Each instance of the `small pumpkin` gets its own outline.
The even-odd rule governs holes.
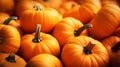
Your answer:
[[[39,54],[35,56],[30,59],[27,64],[26,67],[63,67],[63,65],[61,61],[55,56],[50,54]]]
[[[107,67],[109,64],[109,55],[106,49],[101,42],[90,37],[86,36],[79,36],[77,37],[76,37],[72,39],[68,40],[64,47],[63,47],[61,55],[61,58],[65,66],[66,67]]]
[[[15,53],[19,50],[20,46],[20,40],[21,42],[20,35],[20,34],[16,28],[12,26],[8,25],[0,24],[0,52],[14,53]]]
[[[116,36],[111,36],[107,38],[106,38],[103,40],[102,41],[103,44],[106,48],[109,53],[110,59],[110,66],[113,67],[119,67],[120,65],[120,38]]]
[[[56,8],[54,9],[58,8],[59,8],[59,7],[62,3],[64,1],[60,0],[35,0],[37,1],[46,7]]]
[[[5,19],[1,19],[0,22],[1,20],[0,24],[10,25],[16,28],[19,32],[22,37],[23,35],[23,33],[20,27],[20,23],[14,20],[17,20],[19,18],[15,16],[10,16],[12,17],[5,17]]]
[[[99,0],[87,0],[86,2],[81,4],[82,5],[78,7],[80,8],[74,8],[64,13],[63,17],[73,17],[79,20],[84,24],[88,23],[95,15],[101,8],[101,4]]]
[[[59,23],[58,22],[54,28],[53,32],[53,36],[58,40],[62,48],[67,41],[68,40],[71,38],[76,37],[80,35],[87,35],[87,31],[84,29],[89,28],[93,26],[90,24],[82,25],[84,24],[80,21],[74,18],[70,17],[65,17],[67,18],[63,18]]]
[[[112,35],[115,30],[120,24],[119,21],[120,23],[120,10],[119,6],[113,3],[109,4],[107,4],[102,7],[101,9],[96,15],[90,22],[93,26],[92,28],[88,29],[89,35],[90,36],[96,39],[101,40],[105,38],[110,36],[111,35]]]
[[[3,23],[6,19],[10,17],[10,15],[8,13],[0,12],[0,23]]]
[[[14,1],[15,0],[0,0],[0,12],[5,12],[10,14],[11,16],[13,14],[14,6],[15,6]]]
[[[41,31],[46,33],[50,33],[53,29],[56,24],[61,20],[61,18],[60,14],[57,12],[58,11],[52,8],[45,8],[43,9],[39,7],[41,6],[37,5],[36,6],[36,10],[28,10],[24,12],[20,18],[21,26],[22,30],[26,33],[33,33],[36,28],[36,25],[39,24],[43,27],[42,28]]]
[[[19,56],[15,54],[5,53],[0,53],[0,67],[25,67],[26,65],[26,61],[22,58]]]
[[[18,3],[17,4],[15,8],[15,15],[19,17],[23,14],[21,13],[24,13],[25,10],[35,10],[35,6],[36,4],[40,6],[42,8],[44,8],[44,6],[36,1],[28,0],[23,0]]]
[[[27,34],[22,37],[21,42],[20,54],[27,62],[29,60],[34,56],[38,54],[44,53],[48,53],[54,55],[55,56],[59,56],[60,51],[60,47],[58,42],[52,35],[41,32],[40,33],[41,27],[42,26],[38,24],[36,29],[36,33],[31,34]],[[27,48],[27,52],[26,50]]]
[[[81,5],[74,1],[65,1],[63,5],[62,3],[58,9],[57,9],[60,14],[63,15],[65,12],[70,10],[75,7],[76,8],[80,6]]]

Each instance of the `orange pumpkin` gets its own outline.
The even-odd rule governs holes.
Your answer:
[[[89,22],[100,9],[101,8],[101,4],[99,0],[87,0],[85,3],[81,4],[82,5],[78,8],[74,8],[64,13],[63,17],[73,17],[80,20],[81,22],[85,24]]]
[[[114,4],[110,3],[112,4],[107,4],[102,7],[102,8],[97,14],[91,21],[90,23],[94,26],[92,28],[88,29],[89,35],[90,36],[96,39],[101,40],[111,35],[120,24],[119,21],[120,23],[120,10],[119,6],[113,3]]]
[[[65,17],[67,18],[64,18],[57,24],[56,25],[54,28],[53,32],[53,36],[58,40],[62,48],[67,41],[68,40],[71,38],[81,35],[87,35],[87,31],[85,29],[93,26],[90,24],[83,25],[82,22],[81,22],[78,20],[74,18],[70,17]]]
[[[0,12],[4,12],[8,13],[12,15],[14,8],[14,0],[0,0]]]
[[[109,64],[109,55],[106,49],[101,42],[98,41],[90,37],[86,36],[78,36],[80,37],[76,37],[67,41],[67,42],[63,48],[61,55],[62,60],[65,66],[66,67],[107,67]]]
[[[0,23],[3,23],[6,19],[10,17],[11,16],[7,13],[0,12]]]
[[[52,35],[41,32],[40,31],[41,27],[40,29],[40,25],[38,25],[36,31],[36,33],[31,34],[27,34],[22,37],[21,42],[20,55],[27,61],[33,57],[34,56],[38,54],[44,53],[48,53],[56,56],[59,56],[60,51],[60,47],[58,42]],[[27,48],[27,52],[26,50]]]
[[[55,8],[55,9],[59,7],[62,3],[64,1],[60,0],[35,0],[37,1],[46,7],[48,7]]]
[[[35,6],[36,4],[40,5],[41,8],[44,8],[43,5],[42,5],[36,1],[28,0],[23,0],[21,1],[17,4],[15,8],[15,12],[16,16],[20,17],[25,10],[35,10]]]
[[[120,38],[116,36],[111,36],[103,40],[102,41],[103,45],[105,46],[109,53],[110,57],[110,66],[113,67],[120,67]]]
[[[49,54],[41,54],[37,55],[31,58],[28,62],[26,66],[27,67],[63,67],[62,63],[56,56]]]
[[[58,9],[57,9],[60,14],[63,15],[65,12],[70,10],[75,7],[76,8],[80,6],[81,5],[74,1],[65,1],[63,5],[62,3]]]
[[[26,63],[26,61],[22,58],[17,55],[13,54],[5,53],[0,53],[0,67],[25,67]]]
[[[17,29],[12,26],[8,25],[0,24],[0,52],[14,53],[16,53],[20,47],[20,35]]]
[[[25,33],[33,33],[35,29],[37,24],[41,24],[42,28],[41,31],[46,33],[50,33],[54,27],[58,22],[59,21],[61,20],[61,16],[60,15],[55,9],[51,8],[45,8],[43,9],[39,7],[41,6],[37,5],[36,6],[36,10],[28,10],[24,12],[20,18],[21,26],[21,27]]]

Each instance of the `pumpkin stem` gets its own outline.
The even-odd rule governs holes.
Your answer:
[[[8,25],[9,24],[11,20],[15,20],[19,18],[15,16],[12,16],[10,17],[3,22],[3,24]]]
[[[33,7],[37,10],[42,10],[42,9],[39,4],[37,4]]]
[[[111,48],[113,50],[111,51],[118,52],[119,49],[120,51],[120,43],[119,41],[116,45]]]
[[[7,58],[6,56],[6,60],[9,62],[15,63],[16,62],[15,57],[15,55],[14,54],[10,54]]]
[[[0,43],[2,43],[3,39],[3,38],[0,37]]]
[[[84,48],[85,55],[86,54],[88,55],[92,53],[91,51],[95,45],[95,42],[94,41],[90,41],[90,43],[85,47]]]
[[[90,23],[83,25],[82,27],[77,30],[74,31],[74,35],[77,36],[79,36],[83,31],[84,30],[88,28],[91,28],[92,26],[92,24],[88,24]]]
[[[40,35],[41,25],[38,24],[36,29],[35,38],[34,37],[33,42],[39,43],[41,40]]]

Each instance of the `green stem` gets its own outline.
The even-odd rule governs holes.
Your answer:
[[[2,43],[3,39],[3,38],[0,37],[0,43]]]
[[[3,24],[8,25],[9,24],[11,20],[15,20],[19,18],[15,16],[11,16],[10,18],[6,19],[3,23]]]
[[[116,45],[111,48],[113,50],[111,51],[118,52],[119,49],[120,51],[120,43],[119,41]]]
[[[84,53],[88,55],[92,53],[93,52],[91,52],[94,46],[95,46],[95,42],[93,41],[91,41],[86,47],[85,46],[83,51],[86,52]]]
[[[39,43],[41,40],[40,35],[41,25],[38,24],[36,29],[35,38],[34,37],[33,42]]]
[[[16,62],[15,57],[15,55],[14,54],[10,54],[7,58],[6,56],[6,60],[9,62],[15,63]]]
[[[92,26],[92,24],[88,24],[90,23],[83,25],[82,27],[77,30],[74,31],[74,35],[77,36],[79,36],[85,29],[93,27]]]

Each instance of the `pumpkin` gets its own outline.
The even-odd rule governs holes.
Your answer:
[[[0,12],[4,12],[8,13],[12,15],[12,13],[14,9],[14,0],[0,0]]]
[[[77,37],[76,37],[72,39],[68,40],[64,47],[63,47],[61,55],[61,58],[65,66],[66,67],[107,67],[109,64],[109,55],[106,49],[101,42],[90,37],[86,36],[79,36]]]
[[[87,35],[87,31],[84,29],[89,28],[93,26],[90,24],[83,25],[82,22],[74,18],[70,17],[65,17],[67,18],[63,18],[59,23],[58,22],[54,28],[53,32],[53,36],[58,40],[62,48],[68,39],[69,40],[71,38],[76,37],[80,35]]]
[[[42,28],[41,31],[46,33],[50,33],[54,27],[58,22],[59,20],[60,22],[61,18],[60,14],[57,12],[58,11],[52,8],[45,8],[43,9],[39,7],[41,6],[37,5],[36,6],[36,10],[28,10],[24,12],[20,18],[21,26],[21,27],[25,33],[33,33],[35,29],[37,24],[41,24]]]
[[[19,50],[20,46],[20,35],[17,29],[12,26],[8,25],[0,24],[0,52],[14,53],[15,53]]]
[[[42,5],[36,1],[28,0],[23,0],[21,1],[17,4],[15,8],[15,12],[16,16],[20,17],[25,10],[35,10],[35,5],[37,4],[38,6],[39,4],[41,8],[44,8],[43,5]]]
[[[57,9],[60,14],[62,15],[67,11],[71,10],[72,8],[76,7],[76,8],[80,6],[79,4],[74,1],[65,1],[63,5],[62,3],[58,9]]]
[[[37,1],[46,7],[56,8],[54,9],[58,8],[59,8],[59,7],[62,3],[64,1],[60,0],[35,0]]]
[[[0,17],[1,18],[0,23],[1,24],[3,24],[8,25],[8,24],[16,28],[19,32],[22,37],[23,35],[23,33],[20,27],[20,23],[18,21],[14,21],[18,19],[18,17],[14,16],[9,17],[5,16],[7,17],[2,16],[4,17]],[[2,18],[3,18],[3,19],[2,20]]]
[[[87,0],[84,4],[83,2],[79,8],[74,8],[64,13],[63,17],[73,17],[79,20],[84,24],[88,23],[100,9],[101,7],[100,1],[98,0]]]
[[[113,3],[114,4],[110,3],[112,4],[107,4],[103,6],[99,12],[97,14],[90,22],[93,26],[93,27],[88,29],[89,35],[90,36],[96,39],[101,40],[111,35],[114,31],[120,24],[119,21],[120,23],[120,9],[117,5]]]
[[[49,54],[39,54],[35,56],[30,59],[27,64],[26,67],[63,67],[62,63],[56,56]]]
[[[111,36],[103,40],[102,41],[103,45],[104,45],[109,53],[110,57],[110,66],[113,67],[120,67],[120,38],[116,36]]]
[[[19,56],[15,54],[5,53],[0,53],[0,67],[25,67],[26,63],[26,61],[22,58]]]
[[[42,26],[38,24],[37,26],[36,33],[31,34],[27,34],[22,37],[21,42],[20,55],[27,61],[34,56],[38,54],[44,53],[48,53],[54,55],[55,56],[59,56],[60,51],[60,47],[58,42],[52,35],[41,32],[40,33],[41,27]],[[26,50],[27,48],[27,52]]]

